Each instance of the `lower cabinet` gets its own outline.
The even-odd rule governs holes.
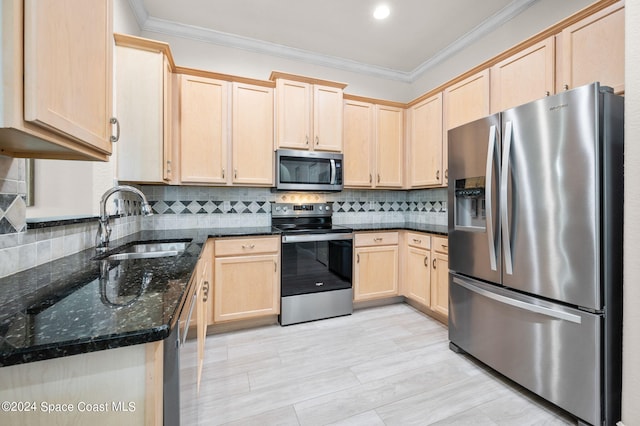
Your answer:
[[[411,301],[416,303],[427,312],[433,314],[439,319],[445,321],[448,315],[448,238],[422,233],[406,232],[406,245],[402,254],[405,256],[403,276],[402,294]]]
[[[439,237],[432,237],[431,284],[431,309],[437,313],[441,314],[446,317],[448,316],[448,242],[447,238]]]
[[[399,263],[398,248],[398,232],[382,232],[380,233],[360,233],[355,235],[354,264],[354,276],[353,281],[354,301],[361,301],[398,295],[398,267]]]
[[[198,293],[196,305],[197,337],[197,389],[199,393],[203,365],[204,363],[204,353],[207,330],[208,320],[210,313],[209,304],[209,300],[213,278],[212,264],[213,258],[213,240],[208,240],[205,244],[200,256],[197,266],[196,272],[197,276],[197,286],[196,290]]]
[[[214,269],[215,281],[213,319],[213,323],[252,318],[262,316],[280,314],[280,237],[258,237],[256,238],[227,238],[215,240],[215,252]]]

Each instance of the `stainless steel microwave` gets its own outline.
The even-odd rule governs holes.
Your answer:
[[[278,149],[276,153],[276,189],[287,191],[311,191],[334,192],[343,190],[343,154],[339,153],[316,152],[286,149]]]

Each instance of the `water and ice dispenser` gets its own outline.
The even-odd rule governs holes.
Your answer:
[[[460,179],[455,180],[455,228],[476,228],[472,230],[484,231],[486,224],[485,195],[485,176]]]

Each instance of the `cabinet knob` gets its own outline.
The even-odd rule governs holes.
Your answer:
[[[111,116],[110,120],[110,124],[115,125],[116,125],[116,134],[111,136],[109,140],[113,143],[118,142],[118,141],[120,137],[120,124],[117,118]]]

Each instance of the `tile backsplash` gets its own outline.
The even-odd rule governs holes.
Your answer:
[[[26,159],[15,159],[4,156],[0,156],[0,235],[5,235],[23,232],[26,230]]]
[[[175,229],[253,226],[269,226],[271,222],[271,202],[332,202],[334,209],[333,219],[336,224],[363,223],[394,223],[413,222],[443,225],[447,223],[446,189],[399,191],[369,190],[348,190],[338,193],[317,194],[313,193],[274,193],[268,188],[186,187],[171,186],[145,185],[140,187],[147,197],[155,214],[149,217],[139,216],[139,203],[132,199],[119,202],[121,217],[111,219],[113,240],[141,230],[152,229]],[[4,201],[0,196],[0,210],[17,212],[24,224],[19,227],[22,232],[6,232],[0,235],[0,278],[95,246],[97,227],[97,218],[85,223],[41,228],[27,227],[24,211],[4,210],[3,206],[24,199],[22,194],[10,194]]]

